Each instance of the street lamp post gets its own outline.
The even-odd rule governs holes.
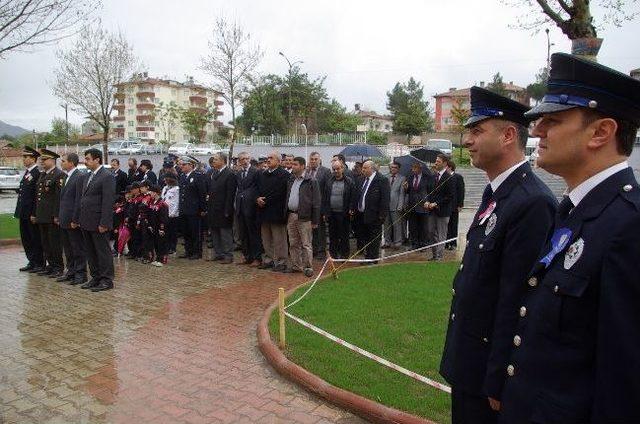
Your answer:
[[[305,124],[303,122],[300,126],[304,132],[305,140],[305,158],[308,158],[308,143],[307,132],[307,128]]]
[[[551,68],[550,67],[550,48],[555,44],[550,42],[550,37],[549,32],[550,32],[548,28],[546,28],[545,31],[547,39],[547,69]]]
[[[69,132],[68,113],[68,105],[66,102],[64,105],[60,105],[65,111],[65,118],[66,138],[66,145],[69,145]]]
[[[301,64],[304,62],[300,60],[291,62],[284,53],[281,51],[278,53],[285,59],[288,64],[289,68],[288,77],[288,85],[289,90],[288,97],[289,119],[289,127],[292,128],[292,73],[293,67],[297,64]],[[297,127],[294,125],[293,127],[295,128],[297,134]]]

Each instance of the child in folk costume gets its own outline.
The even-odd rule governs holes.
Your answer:
[[[167,204],[161,197],[161,188],[158,186],[151,186],[149,193],[151,197],[151,201],[148,205],[147,216],[147,235],[152,236],[153,242],[154,260],[150,263],[155,266],[161,266],[167,263],[167,242],[166,231],[169,220],[169,209]]]
[[[153,232],[149,232],[150,223],[149,222],[149,217],[151,213],[150,206],[153,200],[150,190],[150,188],[154,185],[147,181],[142,181],[140,189],[142,196],[138,204],[138,214],[135,227],[140,236],[140,248],[137,260],[138,260],[144,263],[149,263],[153,261],[154,256],[153,239],[154,239]]]
[[[140,203],[143,197],[140,190],[141,184],[138,182],[133,182],[131,185],[130,197],[128,201],[127,211],[125,217],[125,223],[129,230],[130,234],[130,238],[128,244],[128,248],[129,252],[127,256],[131,259],[137,259],[140,255],[141,237],[140,233],[136,228],[136,224],[138,217]]]
[[[165,175],[165,186],[162,188],[161,197],[168,206],[168,224],[166,230],[166,237],[168,254],[172,254],[176,251],[178,227],[179,225],[179,205],[180,189],[177,182],[177,178],[172,175]]]

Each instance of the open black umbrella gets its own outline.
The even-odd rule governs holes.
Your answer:
[[[356,161],[363,161],[370,158],[375,157],[382,157],[385,155],[375,146],[364,144],[352,144],[345,147],[340,153],[345,156],[346,160],[351,162]]]
[[[402,156],[394,157],[392,161],[400,163],[400,169],[399,173],[404,176],[407,177],[411,175],[411,167],[415,162],[421,165],[424,172],[429,169],[429,164],[411,155],[404,155]]]
[[[430,163],[434,163],[436,159],[438,154],[442,153],[440,150],[427,148],[428,147],[422,147],[411,151],[410,154],[416,158],[424,162]]]

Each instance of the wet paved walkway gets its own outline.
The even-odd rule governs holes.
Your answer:
[[[278,287],[293,288],[301,279],[242,266],[175,259],[165,268],[156,268],[123,259],[116,260],[116,290],[97,293],[57,283],[50,279],[16,271],[25,263],[21,247],[0,248],[0,423],[145,423],[362,423],[361,419],[327,404],[279,377],[265,361],[256,346],[256,324],[265,308],[275,299]]]

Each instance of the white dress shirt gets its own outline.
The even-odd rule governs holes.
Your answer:
[[[568,193],[570,199],[574,206],[577,207],[587,194],[605,180],[616,173],[628,168],[629,166],[627,161],[623,161],[608,168],[598,173],[581,183]]]

